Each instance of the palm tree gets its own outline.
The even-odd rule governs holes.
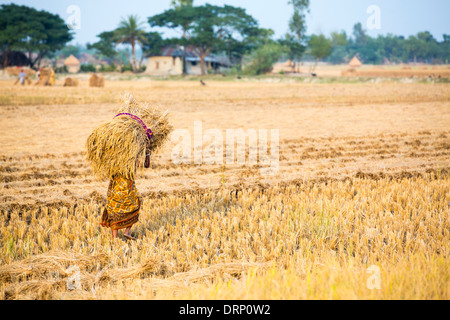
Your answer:
[[[123,18],[120,23],[118,28],[115,31],[116,40],[116,44],[131,44],[132,57],[131,60],[128,54],[128,59],[133,69],[133,73],[137,71],[135,51],[136,44],[141,45],[146,42],[146,33],[143,28],[144,24],[137,15],[131,15],[126,18]]]

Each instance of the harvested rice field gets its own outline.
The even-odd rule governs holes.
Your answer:
[[[90,88],[88,79],[80,78],[79,87],[63,87],[64,79],[57,79],[54,87],[14,86],[14,80],[0,80],[0,299],[450,299],[450,86],[444,81],[375,79],[368,81],[306,81],[299,79],[275,77],[232,79],[205,78],[205,87],[196,79],[187,81],[143,78],[123,79],[105,77],[104,88]],[[125,92],[169,112],[169,120],[175,129],[171,138],[136,180],[136,186],[143,199],[138,223],[130,230],[137,240],[112,239],[110,230],[100,226],[100,217],[105,206],[108,181],[97,181],[86,160],[85,141],[96,126],[114,117]],[[245,133],[244,162],[239,162],[238,142],[232,141],[230,150],[226,148],[227,130],[241,130]],[[259,154],[255,162],[250,161],[255,151],[265,147],[270,160]],[[268,135],[267,144],[252,145],[251,132],[256,132],[259,143]],[[206,156],[211,148],[219,161],[209,162]]]

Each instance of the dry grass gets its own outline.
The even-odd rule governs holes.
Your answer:
[[[376,68],[350,69],[342,71],[342,76],[373,77],[403,78],[433,78],[437,79],[446,78],[450,78],[450,70],[445,68],[437,68],[425,67],[422,69],[406,67],[399,69],[387,68],[380,67]]]
[[[176,294],[182,297],[205,298],[211,290],[219,290],[213,298],[231,298],[235,290],[238,298],[399,298],[403,297],[448,299],[448,246],[450,225],[448,210],[450,177],[445,175],[416,178],[343,181],[301,184],[297,186],[274,187],[264,190],[243,190],[235,194],[228,191],[170,196],[159,199],[147,199],[143,202],[141,221],[134,229],[138,242],[126,243],[121,240],[112,241],[108,231],[98,226],[101,205],[89,204],[51,209],[45,207],[2,214],[2,266],[0,270],[1,287],[7,298],[25,298],[32,294],[42,298],[60,298],[69,291],[65,282],[68,266],[77,265],[81,271],[81,285],[86,299],[92,296],[93,287],[97,298],[111,297],[110,289],[120,299],[116,282],[125,281],[122,293],[125,299],[130,282],[150,290],[139,294],[141,299]],[[378,265],[382,271],[382,290],[374,292],[366,287],[367,269],[371,265]],[[307,291],[295,290],[293,286],[297,282],[306,289],[309,281],[313,283]],[[422,285],[427,280],[427,284],[421,291],[411,281],[417,277]],[[44,292],[37,292],[39,280],[43,283]],[[397,281],[406,282],[401,289],[394,286]],[[201,285],[203,290],[189,288],[192,285]],[[285,287],[281,284],[292,280],[293,285]],[[261,269],[257,277],[253,274],[255,268]],[[328,296],[335,285],[335,296]],[[271,273],[261,272],[272,267]]]
[[[352,84],[321,84],[208,81],[207,88],[192,82],[112,82],[102,89],[88,87],[84,80],[79,87],[63,88],[60,82],[54,87],[14,88],[10,82],[1,82],[1,101],[0,170],[0,298],[11,299],[383,299],[448,299],[450,223],[449,127],[450,121],[448,85],[408,83]],[[171,161],[171,141],[152,161],[152,167],[135,182],[143,197],[140,221],[132,230],[138,241],[112,240],[110,231],[99,226],[107,186],[95,181],[85,158],[85,140],[99,122],[109,120],[116,110],[117,92],[133,91],[137,99],[169,109],[174,127],[191,130],[195,120],[203,121],[203,129],[254,128],[280,128],[280,168],[276,176],[260,176],[260,162],[256,166],[175,165]],[[368,266],[380,267],[380,290],[368,288]],[[74,269],[79,271],[79,287],[70,286]]]

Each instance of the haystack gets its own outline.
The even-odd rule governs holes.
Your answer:
[[[53,86],[55,82],[55,74],[54,70],[50,67],[46,67],[48,68],[41,68],[40,71],[40,77],[36,85],[45,86]]]
[[[140,122],[128,115],[112,116],[112,119],[102,124],[96,128],[88,138],[86,143],[87,153],[87,159],[90,164],[95,176],[100,179],[112,179],[114,176],[119,175],[134,180],[136,176],[136,172],[138,168],[142,168],[145,160],[145,153],[148,144],[152,154],[156,153],[161,147],[167,139],[173,128],[168,122],[167,111],[163,113],[157,109],[146,104],[141,104],[136,101],[132,95],[128,93],[124,98],[123,105],[116,111],[116,115],[123,113],[127,113],[135,116],[142,120],[146,127],[150,129],[153,134],[150,140],[144,127]]]
[[[75,73],[79,72],[80,68],[80,62],[75,56],[71,55],[64,61],[64,64],[66,67],[69,73]]]
[[[357,67],[361,67],[362,65],[362,64],[358,58],[356,57],[358,56],[354,56],[352,60],[350,61],[349,66],[353,68]]]
[[[94,74],[93,74],[90,79],[89,82],[90,87],[104,87],[104,77],[102,75]]]
[[[72,87],[77,87],[79,83],[79,80],[77,78],[73,78],[69,77],[65,79],[64,86],[67,87],[65,86]]]

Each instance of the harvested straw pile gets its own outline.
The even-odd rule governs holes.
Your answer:
[[[77,78],[73,78],[69,77],[65,79],[64,86],[67,87],[65,86],[72,87],[77,87],[79,83],[79,80]]]
[[[111,179],[116,175],[120,175],[129,179],[135,179],[137,167],[141,167],[145,160],[145,152],[148,145],[152,155],[163,145],[173,128],[168,122],[167,111],[163,113],[156,109],[145,104],[138,104],[131,94],[127,94],[124,99],[123,105],[117,110],[116,114],[124,113],[128,113],[138,117],[144,122],[147,128],[151,129],[153,136],[149,139],[143,125],[128,115],[123,115],[115,117],[109,121],[102,124],[94,130],[88,138],[86,145],[87,151],[87,159],[90,164],[95,176],[101,179]]]
[[[28,67],[8,67],[4,69],[8,74],[10,76],[18,76],[22,69],[26,74],[28,76],[32,76],[36,75],[36,71]]]
[[[40,77],[36,85],[43,86],[53,86],[55,82],[55,74],[54,70],[50,67],[46,67],[48,68],[41,68],[40,75]]]
[[[90,79],[89,82],[90,87],[104,87],[104,77],[102,75],[94,74],[93,74]]]
[[[30,257],[14,263],[0,267],[0,284],[4,283],[22,281],[30,278],[39,279],[48,277],[49,274],[53,273],[57,273],[61,276],[67,276],[66,268],[72,265],[76,265],[81,269],[85,269],[89,270],[93,268],[98,264],[106,264],[108,260],[106,254],[99,254],[91,256],[85,256],[77,253],[55,252],[49,252],[47,253]]]
[[[92,287],[104,293],[110,291],[112,285],[122,283],[126,285],[138,281],[141,287],[154,290],[164,288],[169,288],[175,290],[185,289],[190,286],[199,283],[207,283],[219,278],[227,279],[234,278],[239,278],[250,269],[263,270],[269,268],[272,263],[229,262],[213,265],[203,268],[195,268],[186,272],[173,274],[168,270],[168,266],[155,257],[151,257],[139,264],[125,268],[116,268],[111,262],[111,257],[104,253],[85,255],[73,252],[54,251],[34,256],[6,265],[0,266],[0,287],[3,287],[3,294],[0,299],[13,300],[37,299],[41,300],[66,298],[73,299],[93,299]],[[76,285],[71,286],[71,279],[76,269],[78,277]]]

